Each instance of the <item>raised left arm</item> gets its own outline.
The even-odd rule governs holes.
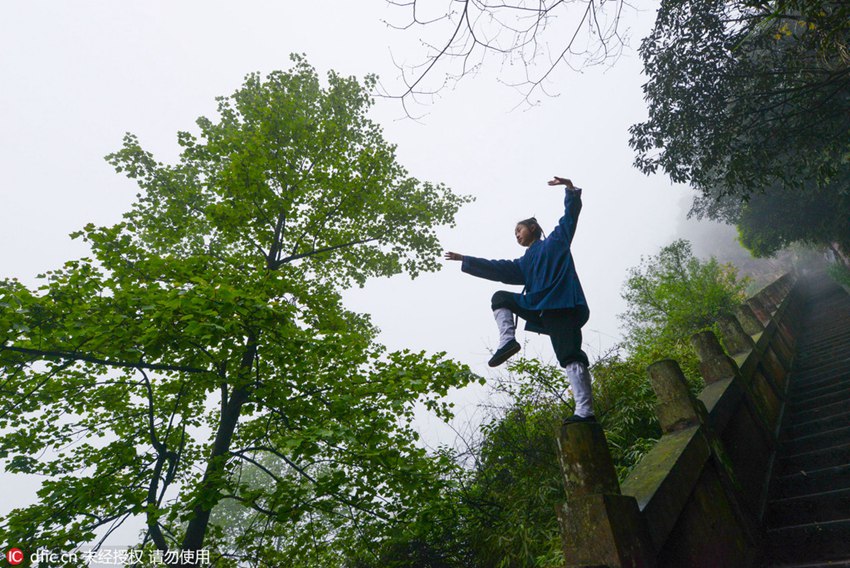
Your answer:
[[[548,182],[550,186],[561,185],[565,185],[564,215],[560,218],[558,226],[554,230],[551,236],[563,238],[569,246],[574,236],[579,216],[582,206],[581,195],[582,189],[574,186],[570,179],[556,177]]]

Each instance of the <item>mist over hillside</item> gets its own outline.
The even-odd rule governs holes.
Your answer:
[[[676,237],[690,240],[695,255],[703,260],[713,256],[720,262],[733,264],[739,270],[739,276],[746,276],[752,280],[749,289],[753,293],[795,267],[810,269],[823,268],[827,262],[823,252],[801,245],[796,245],[782,250],[771,258],[757,258],[741,245],[738,239],[738,232],[735,226],[708,220],[699,220],[694,217],[688,219],[686,212],[689,204],[683,203],[684,210],[675,232]]]

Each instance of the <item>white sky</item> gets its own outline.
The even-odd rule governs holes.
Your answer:
[[[33,284],[35,275],[87,252],[66,236],[87,223],[110,224],[118,221],[136,194],[135,185],[113,171],[102,157],[120,147],[124,131],[133,132],[159,160],[170,161],[177,155],[176,131],[193,129],[197,116],[213,116],[216,96],[232,94],[248,72],[288,68],[290,52],[303,52],[322,75],[331,68],[349,76],[377,72],[387,88],[400,88],[388,48],[399,58],[408,48],[411,61],[422,58],[415,33],[390,30],[381,19],[403,22],[406,14],[380,0],[292,2],[280,1],[91,1],[59,2],[7,0],[0,4],[0,246],[0,275]],[[515,221],[535,214],[548,234],[562,213],[562,189],[545,185],[553,175],[569,177],[584,190],[584,207],[573,246],[574,259],[592,312],[585,330],[585,347],[592,359],[620,336],[616,314],[625,309],[619,294],[627,269],[671,241],[682,215],[681,198],[688,191],[672,187],[666,179],[645,177],[632,167],[633,153],[628,147],[628,127],[644,118],[639,58],[632,48],[611,68],[593,68],[582,74],[562,69],[547,86],[560,94],[529,110],[514,110],[520,95],[493,80],[499,65],[492,65],[420,110],[429,113],[420,123],[404,119],[397,101],[378,100],[373,117],[384,126],[387,139],[398,144],[399,159],[417,178],[441,182],[478,200],[460,211],[457,228],[440,232],[445,249],[490,258],[516,258],[523,252],[512,237]],[[489,304],[492,292],[505,286],[461,274],[459,263],[448,263],[444,270],[412,281],[404,276],[376,281],[347,294],[349,308],[370,313],[382,331],[381,340],[390,347],[443,351],[489,377],[486,361],[497,340]],[[634,49],[653,23],[655,1],[646,12],[625,14]],[[482,388],[452,395],[461,406],[461,422],[474,414]],[[520,333],[520,340],[529,339],[527,353],[552,358],[547,338]],[[423,418],[420,428],[431,443],[451,441],[448,431]],[[0,514],[35,497],[25,491],[12,496],[3,492]]]

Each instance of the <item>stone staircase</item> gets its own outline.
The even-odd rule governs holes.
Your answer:
[[[791,376],[790,388],[765,518],[766,533],[764,566],[835,567],[850,567],[850,295],[828,278],[822,277],[810,281],[794,367]]]
[[[648,367],[648,378],[656,396],[655,411],[663,434],[621,483],[617,478],[601,423],[567,423],[562,426],[557,441],[566,499],[557,509],[566,568],[612,567],[653,568],[850,567],[850,295],[825,275],[806,275],[786,274],[718,320],[717,333],[706,330],[691,337],[705,386],[695,397],[676,360],[659,360]]]

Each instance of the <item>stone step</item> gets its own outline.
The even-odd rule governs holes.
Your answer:
[[[826,361],[822,361],[806,367],[802,366],[799,361],[795,361],[794,371],[797,376],[804,377],[811,381],[822,380],[831,376],[839,376],[847,373],[850,368],[850,355],[844,353],[840,358],[836,358]]]
[[[839,560],[844,561],[850,559],[850,519],[841,520],[784,527],[767,531],[766,540],[766,549],[768,553],[768,563],[791,563],[796,562],[823,563],[832,560]]]
[[[811,563],[807,562],[801,563],[782,563],[776,564],[772,563],[763,565],[766,567],[773,568],[850,568],[850,560],[839,560],[837,561],[831,561]]]
[[[838,391],[850,391],[850,375],[843,375],[823,382],[814,384],[810,383],[799,383],[795,380],[789,396],[789,400],[794,401],[800,401]]]
[[[850,463],[837,466],[799,471],[780,477],[775,477],[772,488],[773,497],[777,499],[788,497],[795,497],[812,493],[820,493],[850,487]]]
[[[841,465],[850,464],[850,442],[838,445],[792,455],[781,456],[779,460],[779,471],[784,475],[815,469],[821,469]]]
[[[801,341],[801,345],[808,346],[817,344],[818,338],[828,336],[840,336],[845,335],[848,331],[847,319],[850,312],[846,306],[839,303],[826,306],[820,306],[813,308],[816,310],[831,309],[832,313],[828,318],[809,318],[802,327]]]
[[[788,498],[816,493],[827,492],[850,487],[850,463],[826,468],[802,470],[775,479],[772,489],[774,499]]]
[[[819,392],[817,395],[789,397],[788,411],[791,412],[801,411],[821,407],[835,402],[839,402],[850,399],[850,385],[844,385],[844,388],[836,388],[829,392]]]
[[[800,436],[804,436],[813,434],[842,427],[847,424],[848,418],[844,413],[838,413],[831,416],[818,418],[805,422],[794,423],[786,425],[782,433],[781,439],[792,439]]]
[[[813,384],[819,382],[846,376],[850,368],[850,358],[830,365],[823,365],[813,369],[802,370],[795,364],[794,375],[799,379],[801,384]]]
[[[797,347],[797,353],[801,358],[805,358],[813,354],[821,354],[826,349],[838,347],[846,349],[847,340],[850,339],[850,329],[845,323],[842,328],[833,331],[827,334],[821,333],[816,337],[812,337],[803,342],[798,342]]]
[[[846,322],[840,317],[848,312],[847,297],[843,298],[836,296],[835,298],[825,299],[820,302],[816,305],[809,306],[803,327],[803,329],[815,333],[825,325],[840,327]]]
[[[769,505],[767,520],[768,526],[775,528],[787,526],[800,525],[846,519],[850,519],[850,487],[837,490],[774,500]]]
[[[841,315],[847,313],[847,299],[838,298],[824,300],[818,305],[810,306],[802,329],[814,334],[826,326],[834,326],[840,328],[845,322],[841,320]],[[824,313],[828,310],[831,313]]]
[[[803,373],[799,373],[795,369],[793,375],[795,382],[794,388],[804,391],[820,383],[825,383],[831,381],[846,381],[850,376],[850,365],[847,365],[838,367],[831,372],[827,373],[815,373],[811,372]]]
[[[763,566],[770,568],[850,568],[850,560],[845,561],[841,560],[839,561],[832,561],[812,563],[807,562],[803,563],[790,563],[770,564],[766,564]]]
[[[841,354],[847,355],[848,347],[848,342],[850,342],[850,330],[847,330],[843,333],[823,338],[816,343],[805,346],[798,345],[796,352],[798,362],[805,365],[819,360],[827,362],[832,359]]]
[[[832,379],[837,379],[846,378],[848,369],[850,369],[850,358],[846,358],[841,360],[834,360],[822,365],[808,369],[801,369],[796,364],[794,367],[794,375],[799,380],[800,386],[803,387]]]
[[[805,355],[810,352],[818,350],[825,343],[831,342],[844,343],[850,335],[850,327],[846,322],[850,316],[850,312],[839,309],[837,315],[845,321],[835,324],[824,322],[820,326],[815,322],[810,322],[808,329],[804,329],[801,334],[801,338],[798,342],[800,355]]]
[[[850,378],[845,377],[836,378],[809,385],[795,385],[795,389],[787,395],[787,399],[790,404],[807,401],[813,398],[828,394],[850,392]]]
[[[850,424],[836,428],[810,434],[800,435],[782,441],[781,450],[782,455],[793,455],[844,444],[850,444]],[[847,424],[848,419],[844,416],[844,424]]]
[[[833,416],[837,414],[845,414],[850,412],[850,400],[843,400],[824,405],[816,408],[797,411],[798,412],[790,411],[788,418],[790,424],[803,423],[821,418],[825,418]]]

